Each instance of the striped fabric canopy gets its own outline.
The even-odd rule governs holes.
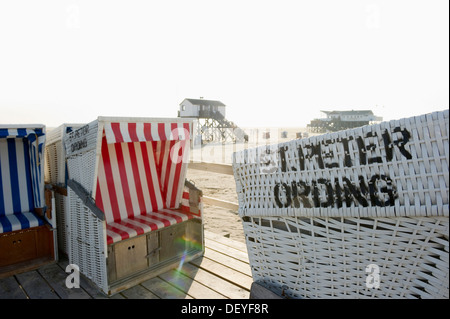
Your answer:
[[[190,130],[189,123],[147,123],[139,122],[135,123],[117,122],[113,123],[107,122],[104,127],[106,138],[108,144],[126,142],[158,141],[177,140],[190,140]]]
[[[113,123],[106,122],[104,126],[104,132],[101,143],[101,154],[99,162],[95,198],[96,204],[105,214],[107,223],[118,223],[126,219],[130,219],[167,208],[178,208],[181,201],[189,149],[190,127],[189,123],[162,123],[158,122],[144,123]]]
[[[45,140],[45,130],[44,126],[33,128],[18,128],[10,126],[0,126],[0,233],[10,231],[36,226],[43,223],[32,214],[35,208],[41,208],[45,206],[44,193],[44,182],[43,155]]]

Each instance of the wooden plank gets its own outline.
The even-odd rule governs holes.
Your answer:
[[[14,276],[11,276],[6,278],[0,279],[0,299],[27,299],[27,295],[25,293],[21,288],[19,284]]]
[[[69,262],[66,257],[62,255],[58,263],[47,265],[36,271],[32,271],[14,276],[8,277],[0,281],[0,288],[3,296],[7,294],[9,298],[24,298],[28,297],[32,299],[45,298],[106,298],[117,299],[130,298],[135,299],[168,298],[248,298],[250,294],[251,274],[248,258],[245,252],[245,244],[231,240],[216,234],[207,232],[205,242],[206,242],[205,255],[185,264],[182,269],[182,274],[175,270],[171,270],[115,295],[111,297],[105,295],[83,275],[80,276],[81,287],[78,291],[70,290],[65,285],[65,280],[69,274],[64,271]]]
[[[234,175],[232,167],[230,164],[223,164],[204,162],[194,162],[190,161],[188,165],[188,169],[193,169],[211,172],[229,175]]]
[[[174,286],[158,277],[156,277],[143,282],[141,285],[150,291],[157,296],[162,299],[193,299],[190,296],[174,287]]]
[[[38,269],[38,268],[50,263],[54,263],[55,262],[53,258],[47,257],[40,257],[42,258],[37,258],[31,261],[26,261],[15,264],[2,267],[0,267],[0,278],[4,278],[12,276],[19,273],[26,272]]]
[[[221,264],[214,260],[208,258],[204,257],[202,258],[198,258],[190,262],[194,265],[200,268],[215,274],[217,276],[245,289],[250,290],[251,285],[253,281],[252,277],[248,275],[238,271],[223,264]]]
[[[284,299],[267,288],[266,288],[255,282],[254,282],[251,287],[250,297],[248,298],[253,299]]]
[[[233,284],[223,279],[218,277],[211,273],[197,267],[192,264],[188,263],[183,265],[181,272],[186,275],[198,282],[206,286],[231,299],[248,299],[249,295],[249,291]]]
[[[137,285],[122,292],[119,294],[122,295],[128,299],[159,299],[159,297],[154,294],[153,293],[142,286],[141,285]]]
[[[192,297],[196,299],[225,299],[226,297],[207,287],[198,282],[191,278],[185,275],[181,272],[176,270],[172,270],[161,275],[160,277],[187,294]]]
[[[235,203],[228,201],[214,198],[206,196],[203,196],[202,199],[205,204],[216,206],[223,208],[230,209],[236,211],[239,209],[239,205],[236,203]]]
[[[91,296],[80,286],[80,288],[68,288],[65,282],[70,273],[66,273],[59,265],[55,264],[51,264],[40,268],[38,271],[41,275],[54,290],[60,298],[65,299],[91,299]],[[80,277],[81,280],[81,274]]]
[[[243,273],[249,276],[251,276],[251,269],[249,263],[241,261],[217,251],[209,249],[207,246],[205,249],[205,257],[206,257],[219,263],[227,266],[233,269]]]
[[[247,254],[247,247],[246,243],[230,239],[219,234],[209,231],[205,230],[204,232],[205,238],[221,243],[244,252]]]
[[[249,259],[248,254],[244,252],[228,246],[221,243],[206,239],[205,242],[205,246],[210,249],[217,251],[221,253],[229,256],[246,263],[249,263]]]
[[[23,288],[27,295],[32,299],[59,299],[59,296],[55,292],[53,288],[47,283],[37,271],[30,271],[16,275],[17,280]]]

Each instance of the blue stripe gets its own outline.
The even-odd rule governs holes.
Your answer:
[[[8,129],[0,129],[0,138],[4,138],[8,136],[9,132],[8,134]]]
[[[1,217],[0,218],[0,224],[1,224],[3,229],[3,233],[10,232],[12,231],[12,225],[8,218],[5,216]]]
[[[21,225],[21,229],[25,229],[30,228],[30,223],[29,221],[23,214],[19,213],[14,215],[17,217],[16,218],[20,221]]]
[[[22,138],[27,136],[27,130],[25,129],[19,129],[17,130],[18,132],[18,136],[16,137],[20,137]]]
[[[4,203],[5,205],[4,199],[3,186],[3,182],[1,168],[2,164],[1,161],[1,157],[0,160],[0,217],[6,215],[6,209]]]
[[[35,207],[41,207],[41,202],[39,184],[40,186],[39,179],[38,170],[36,160],[36,148],[31,143],[30,147],[31,167],[31,173],[33,177],[32,180],[33,191]]]
[[[20,195],[19,183],[18,172],[17,159],[16,150],[15,139],[7,139],[8,149],[8,153],[10,169],[10,175],[11,189],[13,205],[13,213],[21,212]]]
[[[31,211],[35,210],[34,209],[33,191],[31,173],[30,163],[29,146],[26,140],[24,139],[23,143],[24,151],[24,157],[26,174],[27,194],[29,209]]]

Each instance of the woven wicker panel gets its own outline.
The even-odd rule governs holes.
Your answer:
[[[449,111],[445,111],[333,133],[238,152],[233,154],[233,164],[239,203],[239,212],[241,216],[285,216],[352,217],[425,216],[448,216],[449,168],[449,145],[448,141],[449,119]]]
[[[71,156],[67,158],[67,163],[69,170],[69,177],[79,183],[87,190],[95,194],[93,191],[94,184],[94,180],[96,165],[96,149],[91,150],[86,152]]]
[[[50,145],[46,145],[45,152],[45,160],[46,158],[45,165],[45,183],[51,183],[53,184],[57,182],[57,172],[58,168],[56,164],[56,160],[57,154],[56,146],[57,145],[54,144]]]
[[[233,154],[233,166],[239,203],[239,214],[243,219],[253,279],[279,294],[292,298],[449,298],[449,197],[449,143],[448,138],[449,114],[447,110],[424,115],[284,143],[241,151]]]
[[[71,264],[75,264],[79,266],[80,272],[101,288],[106,293],[108,293],[108,286],[107,279],[105,243],[104,227],[104,223],[96,217],[75,193],[69,186],[68,189],[68,196],[70,211],[69,220],[70,218],[69,228],[70,236],[68,236],[69,254],[69,260]]]
[[[444,217],[428,218],[429,217],[371,218],[250,218],[246,217],[244,222],[244,226],[254,282],[259,282],[278,294],[291,298],[449,298],[448,218]],[[379,266],[379,287],[367,287],[366,282],[370,274],[365,268],[372,264]]]

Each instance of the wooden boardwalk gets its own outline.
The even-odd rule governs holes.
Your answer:
[[[111,297],[113,299],[248,299],[252,282],[251,272],[245,243],[231,240],[211,232],[205,231],[205,255],[183,265],[180,271],[176,270],[169,271]],[[56,263],[50,264],[35,270],[0,279],[0,299],[104,299],[108,297],[103,294],[85,278],[81,276],[80,288],[66,288],[65,281],[68,275],[64,270],[68,264],[68,259],[63,259]]]

